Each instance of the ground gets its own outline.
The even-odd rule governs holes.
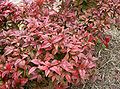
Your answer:
[[[112,30],[110,30],[106,33],[109,34],[113,37],[112,38],[109,44],[109,48],[108,49],[100,50],[98,53],[98,59],[97,63],[96,76],[95,75],[96,81],[91,80],[87,83],[85,84],[81,87],[73,87],[70,89],[120,89],[120,31],[116,29]]]

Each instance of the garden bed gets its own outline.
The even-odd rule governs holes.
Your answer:
[[[98,63],[98,68],[96,70],[96,79],[93,83],[93,80],[92,80],[85,84],[81,87],[73,87],[70,89],[120,89],[120,31],[116,29],[112,30],[114,29],[111,30],[107,32],[108,34],[112,35],[112,38],[109,44],[109,48],[108,49],[100,50],[98,54],[99,60],[98,58],[97,65]]]

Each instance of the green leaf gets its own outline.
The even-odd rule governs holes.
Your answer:
[[[83,1],[82,6],[82,11],[85,11],[87,9],[87,5],[88,6],[86,1]]]
[[[65,54],[63,53],[55,53],[57,54],[53,57],[57,60],[60,60],[64,58]]]
[[[84,0],[82,1],[87,3],[87,0]]]
[[[101,40],[99,39],[98,38],[97,44],[101,44]]]
[[[103,44],[102,47],[104,49],[107,47]]]

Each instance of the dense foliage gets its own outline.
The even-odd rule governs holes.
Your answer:
[[[54,0],[35,0],[34,2],[30,3],[24,0],[22,6],[17,6],[9,2],[1,2],[0,5],[0,89],[24,89],[26,85],[30,82],[36,80],[34,81],[40,82],[44,80],[44,79],[52,81],[55,88],[58,89],[62,89],[67,88],[69,84],[73,84],[84,83],[84,80],[89,79],[91,75],[91,69],[96,67],[95,61],[96,59],[93,54],[95,46],[99,44],[100,46],[104,44],[107,48],[110,40],[110,36],[103,34],[105,30],[109,29],[111,24],[118,26],[119,18],[119,0],[115,2],[111,0],[103,0],[103,2],[99,1],[90,0],[89,2],[86,0],[62,0],[59,6],[60,7],[57,11],[53,8]],[[88,3],[92,3],[91,2],[95,5],[93,7],[89,7]]]

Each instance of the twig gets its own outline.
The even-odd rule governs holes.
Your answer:
[[[97,69],[99,70],[111,61],[113,60],[111,59],[109,60],[105,63],[99,68]]]
[[[101,55],[102,48],[98,53],[98,58],[102,57],[101,56],[100,53]]]
[[[84,84],[82,88],[83,89],[85,88],[86,84]]]

